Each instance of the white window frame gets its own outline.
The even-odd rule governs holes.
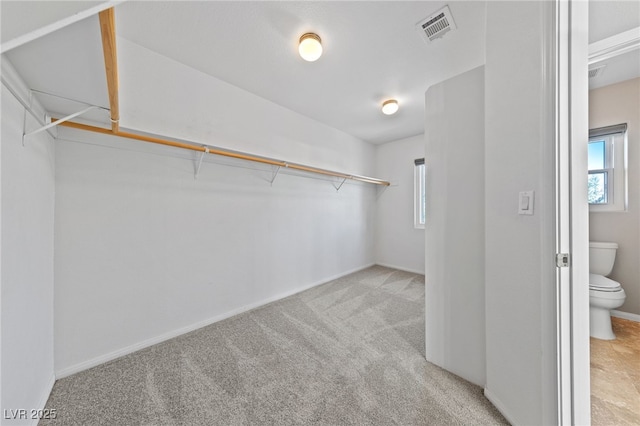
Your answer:
[[[419,229],[424,229],[426,220],[426,167],[424,158],[415,160],[414,175],[414,228]]]
[[[601,141],[605,141],[605,168],[601,170],[591,170],[590,173],[606,173],[606,183],[607,199],[606,203],[589,204],[589,212],[622,212],[627,210],[628,205],[627,182],[627,137],[626,124],[625,124],[589,130],[589,142]]]

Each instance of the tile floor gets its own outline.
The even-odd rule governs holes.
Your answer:
[[[640,425],[640,323],[623,319],[612,317],[613,330],[617,338],[610,341],[591,338],[591,405],[592,425],[596,426],[607,425]]]

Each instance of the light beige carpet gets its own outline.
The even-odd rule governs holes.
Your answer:
[[[424,356],[424,276],[375,266],[143,350],[56,382],[46,408],[57,410],[57,419],[39,424],[92,425],[256,425],[317,424],[328,425],[397,425],[508,424],[483,396],[481,389],[425,361]]]

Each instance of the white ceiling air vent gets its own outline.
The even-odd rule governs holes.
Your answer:
[[[590,79],[593,78],[601,76],[606,66],[606,64],[595,67],[591,68],[590,68],[588,72],[588,76]]]
[[[449,31],[456,29],[456,26],[448,6],[446,6],[416,24],[416,26],[427,43],[429,43],[436,39],[444,36]]]

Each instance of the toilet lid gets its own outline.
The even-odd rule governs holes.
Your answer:
[[[589,274],[589,288],[592,289],[602,291],[618,291],[621,287],[619,283],[615,281],[598,274]]]

